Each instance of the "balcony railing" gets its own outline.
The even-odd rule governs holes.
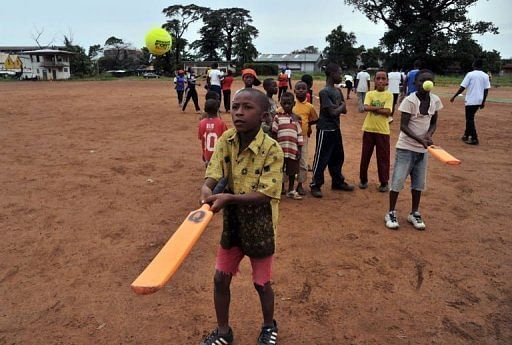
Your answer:
[[[39,64],[43,67],[68,67],[69,65],[68,63],[61,61],[43,61]]]

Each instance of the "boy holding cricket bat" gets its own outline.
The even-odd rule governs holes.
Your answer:
[[[232,278],[238,271],[239,265],[244,256],[248,256],[251,262],[253,283],[259,295],[263,314],[263,324],[258,340],[259,345],[276,344],[278,328],[273,316],[274,312],[274,293],[270,284],[272,269],[273,256],[275,249],[275,233],[278,216],[278,205],[281,193],[283,158],[283,153],[278,143],[261,130],[261,122],[268,116],[269,102],[267,96],[258,90],[247,88],[241,90],[236,94],[231,107],[231,112],[234,128],[226,131],[218,141],[206,172],[206,178],[201,190],[201,202],[211,204],[211,211],[216,212],[223,209],[223,231],[216,259],[216,270],[214,278],[214,299],[218,326],[200,345],[229,344],[233,343],[233,332],[229,324],[230,286]],[[224,193],[212,195],[212,189],[221,178],[228,178],[227,189]]]
[[[430,70],[422,69],[415,76],[415,87],[417,91],[412,93],[403,100],[399,108],[401,112],[401,122],[399,138],[396,145],[396,153],[389,198],[389,210],[384,219],[387,228],[396,230],[399,226],[395,209],[399,193],[403,189],[406,178],[411,175],[412,210],[406,219],[418,230],[424,230],[426,226],[419,211],[421,192],[425,189],[426,183],[427,161],[428,156],[427,147],[433,144],[432,137],[436,129],[438,111],[443,108],[440,98],[423,88],[424,81],[434,81],[434,75]]]

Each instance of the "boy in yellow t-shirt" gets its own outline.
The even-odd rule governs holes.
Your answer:
[[[307,181],[308,161],[308,143],[311,132],[311,127],[318,119],[318,115],[315,109],[311,103],[307,101],[308,86],[304,81],[300,81],[295,84],[294,92],[297,100],[293,109],[293,113],[300,117],[303,136],[303,144],[301,152],[297,191],[300,195],[304,196],[306,194],[302,184]]]
[[[393,103],[393,94],[385,89],[388,82],[387,72],[382,71],[378,71],[374,77],[374,81],[376,90],[367,91],[364,102],[364,109],[367,113],[362,129],[363,131],[363,140],[360,167],[360,189],[366,189],[368,186],[368,168],[374,148],[376,146],[376,151],[379,181],[380,181],[379,192],[387,192],[389,189],[388,185],[390,166],[390,131],[388,117],[391,115]]]

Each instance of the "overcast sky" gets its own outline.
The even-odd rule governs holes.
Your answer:
[[[103,44],[108,37],[117,36],[139,48],[143,46],[145,33],[152,27],[158,27],[166,21],[161,9],[174,4],[187,4],[192,3],[213,8],[242,7],[250,10],[254,24],[261,33],[255,41],[256,48],[262,53],[285,53],[311,45],[321,48],[325,48],[325,38],[337,25],[342,24],[345,31],[353,31],[357,38],[357,44],[370,48],[376,46],[385,29],[383,24],[373,24],[362,14],[355,12],[341,0],[282,0],[278,1],[260,0],[239,1],[221,0],[216,1],[112,0],[91,0],[83,1],[61,0],[15,0],[13,1],[1,1],[0,12],[0,46],[13,45],[35,45],[31,35],[38,29],[45,29],[40,43],[46,44],[55,37],[55,44],[61,44],[63,35],[72,32],[74,42],[86,48],[94,44]],[[485,50],[498,50],[504,58],[512,58],[512,20],[510,16],[512,0],[481,0],[469,9],[470,19],[494,22],[499,27],[500,35],[485,34],[474,37]],[[198,38],[199,25],[191,26],[185,36],[190,42]]]

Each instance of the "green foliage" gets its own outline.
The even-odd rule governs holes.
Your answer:
[[[73,77],[83,77],[89,75],[91,72],[91,68],[92,64],[89,56],[85,53],[85,49],[78,45],[74,45],[70,39],[66,36],[64,36],[64,43],[66,50],[75,53],[72,55],[70,55],[70,70]]]
[[[290,53],[293,54],[317,54],[320,52],[318,48],[318,47],[313,46],[311,45],[299,50],[295,50]]]
[[[279,67],[277,64],[265,63],[244,63],[242,68],[251,68],[255,70],[258,75],[265,76],[276,76],[279,72]]]
[[[356,65],[357,57],[364,49],[364,47],[354,48],[354,46],[357,42],[355,34],[352,32],[348,33],[344,31],[342,25],[340,25],[333,30],[331,32],[326,38],[328,45],[324,50],[324,52],[329,62],[333,62],[344,68],[354,68]]]
[[[205,14],[209,12],[209,8],[192,4],[188,5],[174,5],[164,8],[162,12],[165,16],[169,18],[166,23],[161,26],[170,33],[174,40],[171,53],[173,56],[174,64],[175,66],[179,65],[186,45],[182,37],[190,25],[191,24],[203,18]]]
[[[93,45],[89,47],[88,56],[91,59],[95,58],[98,54],[102,52],[103,50],[100,44],[96,44],[98,45]]]
[[[202,57],[203,60],[210,61],[215,61],[219,60],[219,49],[222,45],[224,35],[220,23],[214,18],[206,19],[205,17],[204,21],[204,25],[199,31],[201,38],[195,41],[191,44],[191,48],[198,50],[198,55]]]
[[[385,61],[387,57],[380,47],[376,47],[368,49],[361,53],[361,57],[363,64],[367,67],[378,67],[378,68],[382,67],[382,66]]]
[[[374,23],[383,22],[387,25],[388,30],[381,39],[381,44],[390,52],[407,52],[407,56],[403,56],[403,60],[407,59],[407,64],[416,59],[428,60],[430,56],[442,56],[446,54],[449,43],[474,34],[498,33],[498,29],[493,23],[480,21],[473,22],[467,18],[468,7],[474,5],[478,0],[439,1],[423,0],[398,1],[378,0],[369,1],[363,0],[344,0],[347,4],[352,5],[358,10],[363,13]]]

